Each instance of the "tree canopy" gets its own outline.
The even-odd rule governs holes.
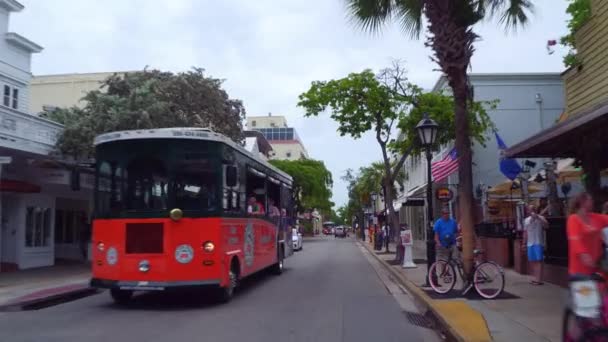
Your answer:
[[[65,125],[63,133],[58,137],[57,146],[58,151],[65,155],[70,155],[76,159],[91,158],[94,153],[92,143],[96,135],[113,131],[170,127],[207,127],[225,135],[236,141],[242,141],[242,121],[245,116],[245,110],[241,101],[230,97],[222,87],[223,80],[205,75],[204,70],[199,67],[187,72],[177,73],[149,70],[123,74],[114,74],[102,82],[100,89],[89,92],[83,99],[85,103],[84,107],[62,108],[43,113],[42,116]]]
[[[331,172],[326,168],[325,164],[321,161],[309,159],[302,159],[298,160],[271,160],[270,163],[290,175],[293,179],[293,190],[296,195],[296,205],[298,211],[315,208],[326,214],[331,214],[334,203],[331,202],[333,181]]]
[[[439,146],[452,142],[456,136],[456,132],[453,109],[454,107],[454,97],[441,93],[429,92],[419,94],[416,99],[414,104],[408,114],[401,119],[398,126],[402,134],[402,139],[394,144],[394,149],[399,150],[403,150],[405,146],[414,146],[413,153],[417,153],[421,152],[421,147],[415,144],[415,140],[418,138],[416,128],[417,124],[422,120],[425,114],[428,114],[439,126],[436,145]],[[471,135],[474,141],[484,146],[487,141],[489,131],[496,129],[494,124],[487,114],[487,109],[495,109],[498,101],[490,101],[472,102],[470,106],[469,117]]]

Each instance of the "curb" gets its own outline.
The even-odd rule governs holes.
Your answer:
[[[101,292],[98,289],[87,286],[85,286],[68,290],[62,291],[45,296],[37,297],[29,299],[20,299],[18,298],[14,301],[2,304],[0,304],[0,312],[12,312],[19,311],[36,310],[72,301]],[[23,298],[28,296],[24,296]]]
[[[455,300],[434,300],[428,296],[425,292],[377,255],[367,244],[357,241],[357,244],[361,245],[377,260],[385,267],[394,278],[406,288],[409,292],[426,310],[432,314],[443,330],[451,340],[462,342],[485,342],[492,341],[490,332],[484,317],[476,310],[463,301]]]

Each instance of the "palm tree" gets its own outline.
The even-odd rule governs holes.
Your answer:
[[[460,214],[459,221],[463,228],[463,257],[467,274],[472,270],[474,241],[473,234],[473,207],[472,162],[471,140],[469,134],[469,123],[467,119],[467,108],[473,96],[468,80],[467,73],[474,50],[474,42],[480,37],[473,31],[473,26],[485,19],[496,18],[506,29],[524,26],[528,21],[529,14],[534,10],[531,0],[346,0],[348,11],[352,19],[365,30],[373,32],[377,31],[384,25],[394,20],[400,23],[404,32],[414,38],[419,38],[425,23],[429,33],[426,44],[434,51],[432,58],[440,67],[447,78],[455,99],[455,146],[459,155],[459,204]]]

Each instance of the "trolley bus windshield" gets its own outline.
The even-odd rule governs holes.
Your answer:
[[[139,213],[143,215],[167,210],[176,207],[186,211],[202,214],[217,210],[219,205],[218,186],[221,181],[221,169],[217,156],[210,147],[208,142],[189,142],[188,149],[184,149],[183,141],[175,141],[141,140],[143,141],[113,142],[98,147],[97,164],[98,179],[96,185],[97,217],[122,217],[128,214]],[[197,147],[197,152],[189,152],[193,147]]]

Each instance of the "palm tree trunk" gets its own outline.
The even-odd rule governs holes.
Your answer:
[[[474,227],[472,167],[472,151],[469,131],[468,104],[472,97],[469,87],[467,72],[474,51],[473,42],[478,38],[469,26],[463,25],[458,16],[458,9],[454,1],[436,0],[426,0],[426,14],[429,20],[429,30],[432,34],[428,39],[427,45],[432,47],[434,54],[433,60],[439,65],[447,78],[449,85],[452,89],[455,102],[455,145],[459,158],[459,175],[458,198],[459,215],[457,219],[462,227],[463,243],[463,261],[466,275],[470,274],[473,264],[474,234]]]
[[[475,244],[474,233],[474,210],[473,205],[474,201],[473,192],[472,169],[472,154],[471,143],[469,135],[469,124],[467,112],[468,94],[468,84],[465,73],[459,77],[455,75],[454,79],[460,81],[454,82],[455,108],[455,123],[456,133],[455,146],[459,157],[458,166],[459,181],[458,190],[458,200],[459,216],[457,219],[462,228],[463,260],[466,275],[470,274],[473,264],[473,252]]]

